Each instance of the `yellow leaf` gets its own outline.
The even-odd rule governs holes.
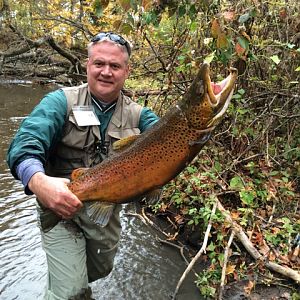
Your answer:
[[[217,42],[217,47],[221,49],[225,49],[228,48],[228,41],[226,35],[227,34],[221,33],[218,35]]]
[[[226,268],[226,275],[231,274],[233,274],[235,270],[235,267],[237,266],[233,265],[228,265]]]
[[[232,212],[230,213],[233,220],[238,220],[240,216],[240,213],[238,212]]]

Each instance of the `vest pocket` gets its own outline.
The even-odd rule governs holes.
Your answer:
[[[90,126],[78,126],[75,119],[72,113],[69,117],[69,122],[65,130],[65,134],[61,141],[63,144],[68,145],[72,145],[72,148],[79,149],[81,150],[88,147],[93,144],[94,140],[94,138],[92,132],[92,127]]]
[[[75,119],[73,115],[70,115],[64,131],[63,137],[61,141],[57,146],[54,153],[51,154],[48,165],[47,171],[49,175],[56,176],[69,177],[72,171],[77,168],[86,167],[90,167],[94,160],[93,155],[95,152],[95,141],[98,140],[96,126],[78,126]]]

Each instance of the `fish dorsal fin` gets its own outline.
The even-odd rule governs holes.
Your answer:
[[[71,180],[74,180],[80,177],[87,172],[89,168],[78,168],[74,170],[73,171],[71,175]]]
[[[125,149],[135,142],[140,135],[131,135],[133,136],[126,137],[119,140],[115,142],[114,142],[112,146],[114,151],[120,151]]]

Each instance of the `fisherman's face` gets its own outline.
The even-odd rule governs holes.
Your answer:
[[[125,81],[128,77],[129,73],[128,56],[125,49],[118,45],[109,41],[104,41],[94,44],[89,50],[89,57],[87,65],[87,78],[90,92],[100,100],[109,103],[114,101],[118,98],[120,91],[123,87]]]

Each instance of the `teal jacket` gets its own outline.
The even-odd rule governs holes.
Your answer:
[[[44,166],[51,151],[56,144],[62,137],[63,129],[67,113],[67,100],[63,91],[61,90],[57,90],[46,95],[27,118],[24,119],[8,150],[7,157],[7,161],[13,175],[16,179],[20,179],[16,170],[18,165],[25,160],[32,158],[37,159]],[[142,133],[159,119],[156,114],[149,109],[144,107],[142,111],[139,123],[139,128]],[[113,108],[103,112],[95,104],[94,106],[95,110],[101,124],[100,130],[102,135],[103,137],[114,110]]]

